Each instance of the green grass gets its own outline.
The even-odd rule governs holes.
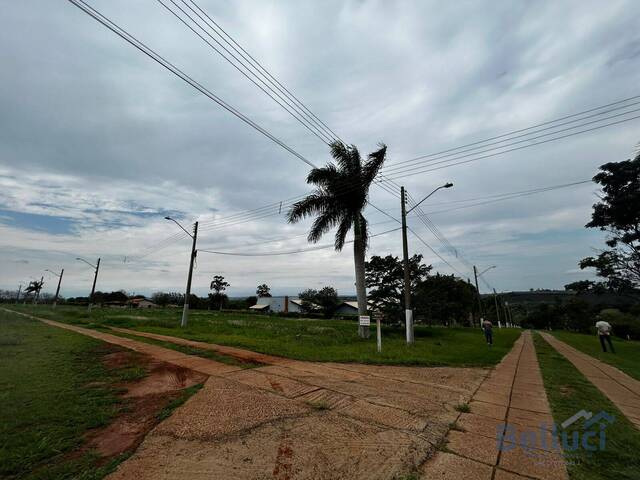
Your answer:
[[[111,471],[122,458],[115,459],[106,465],[96,466],[97,455],[88,453],[76,459],[66,455],[82,444],[84,432],[108,424],[122,406],[118,399],[115,383],[144,374],[135,367],[107,370],[101,361],[101,356],[115,350],[102,342],[0,311],[0,478],[41,479],[75,478],[80,479],[99,479]]]
[[[142,342],[159,346],[177,351],[186,354],[214,360],[226,364],[236,366],[243,368],[254,368],[264,365],[258,363],[241,361],[233,357],[210,350],[201,349],[185,345],[176,344],[171,342],[159,340],[112,330],[108,328],[101,328],[99,329],[110,334],[127,338]]]
[[[628,341],[612,337],[616,354],[602,352],[599,340],[595,334],[589,335],[560,331],[552,332],[556,338],[587,354],[604,362],[614,366],[638,380],[640,380],[640,342],[636,341]]]
[[[604,451],[589,452],[581,448],[571,455],[568,467],[571,479],[584,480],[609,479],[619,480],[640,478],[640,434],[613,404],[566,359],[552,348],[540,335],[535,334],[534,340],[546,391],[551,405],[554,422],[558,425],[581,409],[597,413],[603,410],[615,416],[615,422],[606,428],[606,447]],[[579,422],[572,428],[579,429],[581,422]]]
[[[487,346],[479,329],[417,326],[415,330],[415,345],[408,347],[405,342],[404,330],[400,328],[383,327],[382,354],[377,354],[375,343],[375,326],[371,327],[371,340],[362,340],[357,335],[357,325],[355,321],[280,318],[238,313],[199,311],[192,311],[187,328],[179,328],[181,312],[177,309],[137,310],[94,309],[89,317],[85,308],[75,307],[59,307],[55,310],[45,306],[11,306],[25,312],[43,317],[89,327],[114,326],[243,348],[258,352],[277,355],[302,360],[417,365],[494,366],[511,348],[520,331],[516,329],[496,329],[493,348]]]

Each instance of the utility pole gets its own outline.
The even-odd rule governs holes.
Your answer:
[[[406,341],[409,346],[414,343],[413,312],[411,305],[411,284],[410,269],[408,251],[407,228],[406,220],[407,214],[417,207],[440,189],[453,187],[453,183],[447,182],[446,184],[439,186],[408,210],[406,210],[406,194],[404,186],[401,186],[401,206],[402,228],[403,254],[404,286],[405,308]]]
[[[81,261],[95,269],[94,277],[92,287],[91,293],[89,298],[88,307],[88,311],[91,312],[95,291],[96,284],[101,260],[99,257],[96,265],[94,265],[82,258],[78,257],[75,259]]]
[[[95,267],[95,272],[94,277],[91,294],[89,300],[88,311],[91,312],[93,302],[94,298],[96,284],[99,270],[100,263],[101,259],[99,258],[98,257],[97,263]]]
[[[190,295],[194,262],[197,255],[197,251],[196,247],[197,243],[198,223],[197,221],[194,223],[193,234],[189,233],[181,224],[174,219],[168,216],[164,219],[172,221],[175,223],[193,239],[192,245],[189,269],[187,282],[184,303],[183,312],[181,322],[181,327],[186,327],[187,325],[189,313],[189,299]]]
[[[414,344],[413,319],[413,312],[411,308],[411,284],[409,264],[408,251],[407,226],[406,221],[406,195],[404,186],[401,186],[401,208],[402,230],[403,263],[404,277],[405,318],[406,334],[406,340],[407,344]]]
[[[479,318],[480,327],[482,327],[482,319],[483,315],[482,306],[479,287],[478,282],[478,275],[477,268],[474,264],[473,268],[477,297],[478,306]]]
[[[500,323],[500,318],[498,306],[497,294],[495,288],[493,289],[494,297],[495,308],[496,314],[496,318],[499,325]]]
[[[61,270],[60,274],[58,274],[48,269],[46,269],[46,271],[51,273],[59,278],[55,295],[53,303],[53,308],[55,308],[57,304],[57,301],[59,297],[60,288],[61,286],[61,281],[64,273],[64,269]]]
[[[16,299],[16,304],[20,303],[19,302],[22,286],[22,284],[19,284],[19,288]]]

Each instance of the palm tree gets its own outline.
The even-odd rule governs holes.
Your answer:
[[[335,237],[335,249],[340,252],[344,246],[347,234],[353,226],[354,233],[354,258],[357,296],[359,315],[367,315],[367,304],[365,282],[365,253],[368,243],[368,233],[367,222],[362,213],[367,204],[369,189],[386,158],[386,147],[383,143],[378,150],[368,155],[367,161],[363,162],[357,149],[354,145],[348,146],[340,142],[330,144],[331,154],[336,163],[329,162],[325,167],[312,169],[307,178],[307,183],[315,185],[317,189],[302,200],[294,204],[288,213],[288,222],[295,223],[306,217],[317,216],[308,235],[308,242],[317,243],[325,233],[337,226]],[[359,335],[364,338],[368,338],[370,330],[366,327],[359,327]]]

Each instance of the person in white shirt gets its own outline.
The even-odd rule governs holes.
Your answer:
[[[615,351],[611,339],[611,331],[612,327],[608,322],[601,320],[596,322],[596,328],[597,332],[603,352],[607,352],[605,341],[608,343],[611,353],[615,353]]]

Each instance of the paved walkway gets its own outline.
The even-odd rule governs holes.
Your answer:
[[[544,339],[554,348],[564,356],[618,408],[636,427],[640,430],[640,382],[614,367],[592,357],[570,346],[547,333],[541,333]]]
[[[551,480],[568,478],[564,460],[560,451],[553,449],[549,430],[540,430],[541,423],[551,426],[553,422],[545,392],[531,333],[526,331],[516,343],[513,349],[502,361],[482,384],[470,403],[470,413],[460,413],[456,422],[458,429],[452,429],[447,436],[445,445],[434,457],[423,465],[421,479],[425,480],[446,479],[457,480],[513,480],[529,478]],[[527,435],[537,431],[535,440],[528,443],[529,449],[506,441],[515,439],[510,432]],[[508,429],[503,441],[499,441],[506,428]]]
[[[235,479],[385,479],[401,477],[416,471],[435,451],[458,415],[455,406],[469,401],[489,372],[485,369],[461,368],[431,368],[302,362],[235,349],[168,338],[173,342],[215,349],[225,354],[254,355],[253,359],[268,365],[258,368],[244,369],[107,333],[58,322],[36,318],[45,323],[144,353],[160,360],[210,375],[204,387],[170,417],[149,433],[137,451],[109,477],[114,480],[135,478],[139,480],[188,478],[198,480],[216,478]]]

